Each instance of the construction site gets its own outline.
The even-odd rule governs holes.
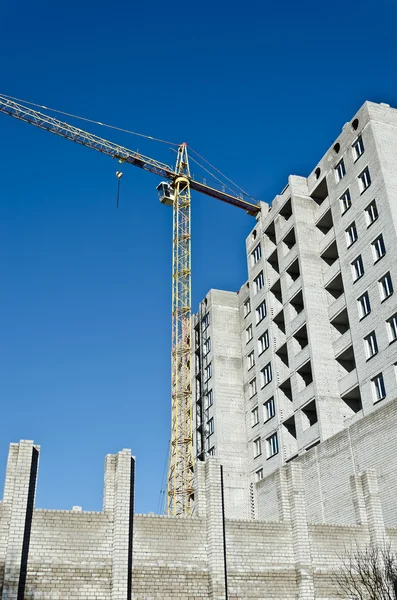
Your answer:
[[[334,577],[343,564],[340,548],[397,547],[397,461],[394,447],[397,424],[397,275],[397,207],[394,199],[397,188],[397,110],[383,103],[366,102],[349,121],[307,177],[291,175],[279,195],[268,201],[256,201],[227,179],[218,187],[191,176],[189,145],[178,145],[175,168],[86,132],[6,96],[0,96],[0,113],[115,158],[122,165],[134,165],[157,176],[159,201],[173,210],[171,385],[171,432],[164,514],[134,514],[135,459],[128,448],[106,456],[102,512],[83,511],[78,505],[69,510],[35,509],[40,446],[26,439],[10,445],[3,499],[0,503],[0,587],[2,600],[44,599],[55,600],[148,600],[154,598],[188,600],[254,599],[293,600],[333,600],[340,597]],[[210,290],[198,307],[192,307],[191,224],[191,190],[240,208],[252,217],[252,228],[246,240],[247,277],[238,291]],[[116,171],[119,186],[123,172]]]

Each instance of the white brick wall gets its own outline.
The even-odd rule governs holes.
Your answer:
[[[290,464],[284,466],[258,485],[259,520],[227,519],[225,524],[229,598],[239,599],[310,600],[335,600],[339,597],[333,581],[333,571],[339,567],[341,550],[356,541],[360,546],[389,539],[397,550],[396,505],[396,460],[383,460],[381,452],[373,462],[365,451],[369,444],[388,440],[385,451],[393,444],[397,418],[396,401],[384,406]],[[26,587],[20,598],[40,600],[112,600],[117,596],[125,598],[128,567],[126,560],[130,482],[130,452],[123,449],[118,455],[107,456],[105,476],[105,510],[98,513],[70,511],[34,510],[28,555]],[[219,458],[210,458],[196,470],[196,518],[135,515],[131,595],[134,600],[189,600],[223,600],[225,596],[223,533]],[[3,582],[4,564],[9,565],[21,541],[20,535],[13,536],[13,524],[16,518],[23,524],[27,512],[20,503],[30,484],[20,461],[27,467],[30,460],[25,443],[12,445],[7,480],[12,483],[14,493],[7,488],[0,510],[0,597],[5,598],[19,577],[18,560],[14,570],[6,569]],[[343,457],[342,465],[335,459],[338,455]],[[345,460],[349,451],[353,460]]]

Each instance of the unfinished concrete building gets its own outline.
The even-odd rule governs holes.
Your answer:
[[[196,320],[196,453],[199,460],[215,454],[229,470],[228,490],[230,515],[247,516],[248,505],[253,510],[255,484],[279,468],[378,408],[397,396],[397,297],[392,290],[397,284],[397,161],[397,111],[386,105],[367,102],[343,129],[339,137],[307,178],[290,175],[286,188],[268,205],[264,202],[257,222],[246,241],[248,280],[237,293],[211,290],[201,304]],[[242,492],[249,501],[241,502]]]
[[[392,291],[397,281],[397,167],[397,111],[385,105],[364,104],[308,178],[291,176],[287,186],[270,206],[263,202],[257,223],[247,238],[248,280],[237,293],[211,289],[194,319],[195,407],[195,431],[194,514],[189,518],[134,514],[134,461],[128,449],[106,457],[103,511],[89,513],[76,506],[69,511],[41,510],[34,507],[40,450],[31,440],[10,445],[3,499],[0,503],[0,597],[4,600],[150,600],[157,599],[238,600],[337,600],[341,595],[335,583],[335,571],[341,568],[343,549],[377,547],[387,544],[397,553],[397,456],[395,449],[397,422],[397,295]]]

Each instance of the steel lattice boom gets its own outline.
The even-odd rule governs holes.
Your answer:
[[[171,444],[168,477],[168,514],[177,515],[191,515],[194,489],[192,485],[193,465],[193,428],[192,385],[191,278],[191,189],[223,201],[243,209],[253,216],[259,212],[259,206],[244,199],[219,190],[191,178],[186,144],[182,144],[178,150],[175,170],[163,163],[94,135],[16,102],[6,97],[0,96],[0,112],[72,141],[153,173],[164,179],[169,180],[172,194],[165,203],[173,205],[173,255],[172,278],[172,377]]]

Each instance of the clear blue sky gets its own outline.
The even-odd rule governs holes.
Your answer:
[[[170,399],[171,209],[158,204],[155,176],[125,165],[120,208],[115,207],[117,165],[110,159],[0,114],[0,285],[0,493],[9,442],[25,438],[42,445],[37,507],[68,508],[77,503],[87,510],[101,509],[104,455],[129,446],[137,457],[137,511],[157,511],[169,440]],[[396,0],[313,2],[208,2],[109,2],[85,0],[53,3],[43,1],[15,3],[5,0],[0,23],[0,92],[176,142],[186,141],[256,197],[269,202],[285,185],[288,174],[307,175],[365,99],[397,105]],[[211,287],[237,290],[246,278],[244,239],[254,222],[240,210],[197,195],[193,199],[193,298],[195,307]],[[168,163],[174,160],[168,147],[106,130],[87,128]]]

